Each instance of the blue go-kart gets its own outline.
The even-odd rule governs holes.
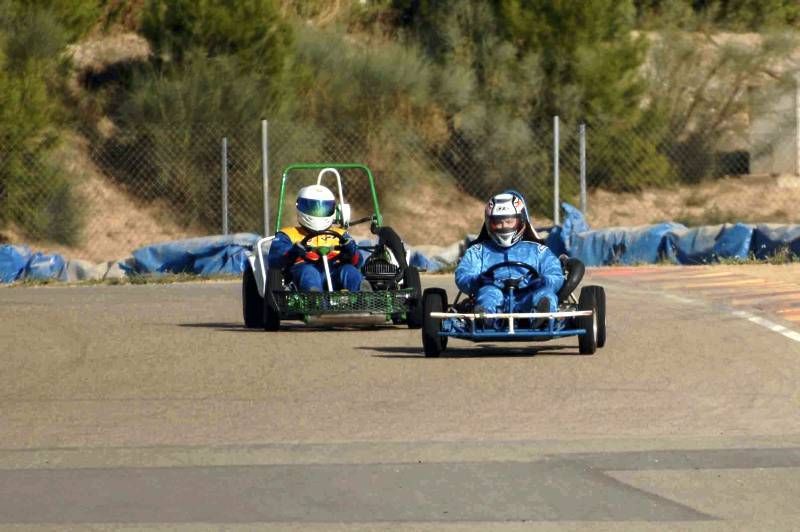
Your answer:
[[[578,337],[579,350],[581,354],[593,354],[606,342],[605,307],[605,292],[601,286],[583,286],[577,299],[574,293],[585,272],[585,267],[578,259],[562,257],[561,261],[565,279],[564,284],[557,294],[559,305],[556,312],[526,312],[475,313],[475,295],[459,292],[452,304],[448,304],[446,291],[440,288],[427,288],[422,295],[423,324],[422,338],[425,357],[437,357],[446,349],[449,337],[481,342],[520,341],[543,341],[574,336]],[[502,262],[492,266],[484,273],[507,294],[508,309],[513,308],[515,293],[526,280],[531,282],[540,276],[534,267],[522,262]],[[508,267],[521,268],[526,272],[520,276],[498,279],[498,271]]]

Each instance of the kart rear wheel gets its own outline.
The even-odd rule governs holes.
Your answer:
[[[264,313],[264,306],[263,299],[260,295],[254,273],[252,268],[248,262],[245,267],[243,274],[242,285],[242,303],[244,324],[246,328],[261,328],[263,325]]]
[[[390,249],[400,267],[405,269],[408,265],[406,259],[405,248],[401,239],[397,233],[389,226],[383,226],[377,230],[377,234],[380,245],[384,245]]]
[[[441,352],[446,348],[447,342],[447,337],[443,337],[438,334],[441,329],[441,319],[430,317],[430,312],[444,312],[446,305],[446,292],[439,288],[430,288],[425,290],[422,296],[422,310],[423,314],[422,333],[423,348],[426,357],[438,357]]]
[[[422,293],[420,275],[418,269],[412,266],[408,266],[405,271],[403,276],[404,284],[404,288],[409,289],[413,289],[412,299],[410,299],[406,320],[409,329],[418,329],[422,327],[423,323],[423,311],[421,297]]]
[[[597,348],[598,328],[599,328],[597,294],[593,287],[587,287],[581,289],[579,300],[578,309],[582,311],[591,310],[592,314],[589,316],[581,316],[577,317],[577,327],[586,330],[585,334],[578,336],[580,354],[590,355],[595,353]]]
[[[595,300],[597,304],[597,347],[600,348],[604,347],[606,340],[606,298],[604,288],[599,286],[592,286],[585,286],[583,290],[590,289],[595,292]]]
[[[280,314],[279,310],[275,304],[274,298],[271,294],[275,291],[279,291],[283,290],[283,277],[282,272],[278,269],[269,269],[267,272],[267,280],[265,292],[265,296],[263,299],[263,325],[265,331],[277,331],[280,326]]]

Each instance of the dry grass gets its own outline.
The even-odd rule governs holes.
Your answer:
[[[57,155],[62,159],[65,172],[79,178],[78,192],[84,199],[83,207],[87,222],[83,232],[82,244],[70,247],[26,239],[13,227],[4,231],[3,239],[11,243],[25,244],[37,251],[61,254],[70,259],[82,259],[97,262],[120,259],[130,256],[134,249],[148,244],[203,235],[202,231],[183,228],[168,219],[165,215],[166,210],[156,205],[144,205],[112,182],[101,172],[89,157],[85,139],[77,135],[67,135]]]
[[[708,225],[726,222],[767,223],[800,223],[800,176],[745,176],[738,178],[727,178],[711,181],[693,186],[683,186],[666,189],[652,189],[637,193],[618,194],[597,190],[590,194],[588,200],[588,222],[593,227],[628,226],[642,225],[668,221],[679,221],[687,225]]]
[[[76,69],[80,72],[100,72],[113,64],[135,61],[143,61],[147,60],[151,52],[150,46],[147,40],[139,34],[131,32],[127,32],[110,35],[104,35],[89,39],[77,44],[68,46],[67,53]]]
[[[61,287],[68,286],[87,286],[102,285],[119,286],[123,285],[168,284],[194,282],[241,282],[241,275],[228,274],[208,275],[200,275],[189,273],[180,273],[176,274],[142,275],[135,275],[119,278],[95,279],[79,281],[65,282],[54,279],[26,279],[8,284],[0,284],[0,288],[9,288],[53,286]]]

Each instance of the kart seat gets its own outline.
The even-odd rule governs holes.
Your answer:
[[[566,301],[572,293],[577,287],[581,281],[585,273],[585,266],[579,259],[567,257],[563,254],[558,258],[561,262],[565,278],[564,284],[558,292],[557,295],[559,303]]]

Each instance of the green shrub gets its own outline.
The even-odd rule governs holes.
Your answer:
[[[260,227],[260,169],[260,118],[283,114],[280,105],[264,87],[263,80],[257,73],[242,73],[240,59],[234,56],[204,57],[202,51],[197,50],[163,76],[148,68],[135,76],[129,97],[118,109],[116,119],[123,134],[104,139],[98,136],[93,140],[99,144],[96,160],[135,195],[146,200],[164,199],[174,205],[183,222],[216,231],[220,226],[220,154],[222,137],[228,137],[230,158],[238,173],[249,178],[236,179],[232,168],[229,195],[241,202],[235,211],[231,209],[231,226],[252,231]]]
[[[220,226],[220,146],[223,137],[228,137],[230,154],[238,168],[230,170],[229,196],[240,202],[231,212],[231,227],[252,231],[261,227],[260,214],[260,157],[258,119],[286,115],[293,104],[292,88],[286,85],[287,60],[292,40],[290,27],[282,21],[273,0],[248,0],[233,3],[225,0],[148,0],[142,15],[142,31],[153,47],[156,57],[152,64],[135,70],[129,85],[113,111],[113,117],[123,134],[109,138],[97,135],[93,140],[100,145],[96,160],[138,197],[148,200],[166,200],[174,206],[183,223],[216,231]],[[247,175],[249,179],[236,179],[235,172]]]
[[[41,161],[34,166],[28,165],[27,172],[13,173],[13,178],[6,181],[6,210],[8,219],[19,226],[27,237],[39,241],[47,241],[65,245],[75,245],[81,242],[85,214],[81,209],[81,202],[75,191],[72,180],[67,176],[63,176],[58,168],[52,167]]]
[[[142,33],[150,41],[157,56],[167,64],[180,64],[189,59],[199,50],[208,57],[233,56],[238,58],[243,72],[255,73],[277,85],[278,78],[282,75],[291,39],[291,30],[281,19],[274,0],[238,0],[234,2],[227,0],[148,0],[142,18]]]
[[[72,180],[51,163],[51,152],[58,142],[57,127],[64,114],[57,93],[63,78],[61,53],[71,31],[58,22],[58,10],[49,2],[14,2],[0,0],[0,140],[3,150],[0,154],[0,225],[14,224],[29,238],[67,244],[79,242],[82,223],[78,199],[74,194]]]
[[[84,35],[95,25],[102,11],[102,4],[106,4],[109,0],[11,0],[10,3],[15,9],[17,16],[21,13],[37,16],[44,14],[58,22],[56,27],[51,27],[56,33],[50,35],[40,32],[34,36],[41,42],[51,39],[58,35],[63,35],[64,42],[72,42]]]

